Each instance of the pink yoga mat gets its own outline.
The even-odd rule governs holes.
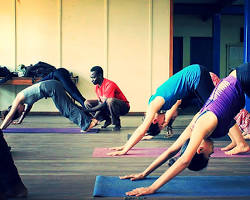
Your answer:
[[[126,155],[120,156],[115,156],[118,157],[156,157],[160,155],[160,154],[166,150],[166,148],[132,148]],[[109,148],[95,148],[93,152],[93,157],[113,157],[108,155],[106,154],[115,150],[109,150]]]
[[[117,157],[156,157],[158,156],[166,150],[166,148],[132,148],[126,155],[120,156],[114,156]],[[211,156],[212,157],[220,158],[231,157],[229,158],[238,157],[249,157],[250,159],[250,152],[244,153],[245,154],[231,155],[233,156],[225,154],[224,151],[221,151],[220,148],[216,148],[215,147],[214,152]],[[95,148],[92,155],[94,157],[113,157],[108,155],[106,154],[115,150],[109,150],[109,148]]]

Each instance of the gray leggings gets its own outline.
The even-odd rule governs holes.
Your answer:
[[[46,81],[42,81],[40,88],[45,97],[51,97],[55,105],[62,115],[70,120],[74,123],[78,125],[82,130],[86,130],[89,126],[91,122],[91,117],[85,113],[81,107],[73,103],[73,102],[70,97],[66,94],[65,90],[61,84],[61,83],[55,80],[50,80]]]

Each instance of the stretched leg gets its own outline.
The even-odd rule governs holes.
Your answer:
[[[5,194],[6,197],[26,197],[28,193],[27,189],[24,185],[18,173],[18,171],[14,163],[11,153],[7,144],[4,138],[1,129],[0,131],[0,180],[1,192]]]
[[[46,96],[51,97],[54,102],[55,105],[62,115],[70,120],[74,123],[78,125],[83,131],[86,131],[89,127],[90,126],[92,121],[91,116],[87,115],[80,107],[73,103],[73,102],[70,98],[66,93],[63,87],[60,83],[60,82],[53,80],[49,81],[46,81],[46,84],[41,85],[41,90]]]
[[[41,79],[40,82],[43,81],[50,80],[54,79],[54,72],[50,72],[49,74]]]
[[[239,128],[237,124],[235,124],[229,131],[229,133],[228,133],[232,141],[232,143],[226,147],[221,149],[224,150],[230,150],[224,153],[231,155],[242,153],[250,151],[250,147],[249,146],[244,139]],[[231,150],[228,149],[232,148],[231,149]]]
[[[210,75],[208,71],[205,67],[201,66],[201,71],[200,80],[198,85],[195,91],[195,94],[198,98],[201,104],[201,106],[204,105],[207,100],[212,92],[214,88],[215,88]]]
[[[82,96],[80,92],[76,86],[73,82],[70,77],[70,73],[66,69],[62,68],[58,68],[54,73],[55,79],[61,82],[64,88],[72,98],[79,102],[82,106],[84,109],[84,103],[86,99]]]

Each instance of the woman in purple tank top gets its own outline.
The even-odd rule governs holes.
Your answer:
[[[176,155],[180,150],[183,145],[186,145],[186,149],[178,159],[150,186],[142,188],[137,188],[126,193],[126,195],[133,196],[138,196],[155,193],[158,189],[168,182],[186,168],[194,171],[198,171],[206,167],[210,156],[213,152],[214,147],[211,138],[221,137],[229,133],[229,135],[232,140],[231,150],[225,153],[230,154],[236,154],[250,151],[250,147],[245,141],[238,126],[232,124],[232,121],[235,116],[245,105],[245,94],[246,92],[244,88],[248,89],[248,87],[241,87],[242,85],[241,79],[238,80],[238,73],[236,77],[236,71],[233,71],[230,75],[221,81],[219,85],[215,88],[207,101],[199,113],[196,114],[191,122],[175,142],[164,152],[148,167],[141,173],[124,176],[121,179],[139,180],[144,178],[168,160]]]

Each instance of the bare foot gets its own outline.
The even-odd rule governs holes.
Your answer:
[[[142,140],[149,140],[153,138],[155,136],[147,135],[143,137]]]
[[[92,120],[87,130],[83,131],[82,129],[81,132],[86,132],[90,130],[92,128],[97,125],[98,121],[99,120],[93,119]]]
[[[225,154],[229,155],[233,155],[241,153],[244,153],[250,151],[250,148],[248,144],[246,143],[247,144],[238,145],[234,147],[234,148],[229,151],[225,152]]]
[[[232,149],[236,146],[236,144],[232,142],[233,143],[231,143],[225,147],[220,149],[223,151],[228,151]]]

